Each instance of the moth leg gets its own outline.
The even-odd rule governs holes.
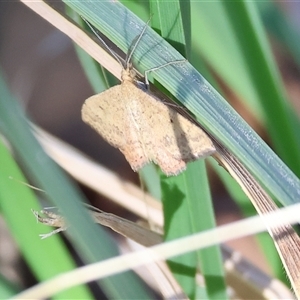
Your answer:
[[[48,217],[41,217],[38,212],[32,209],[33,210],[31,210],[35,217],[36,217],[37,221],[43,224],[54,227],[58,227],[58,228],[51,232],[46,234],[40,234],[39,236],[43,239],[48,237],[59,232],[66,230],[67,228],[63,217],[52,212],[50,212],[46,210],[41,210],[41,213]]]
[[[47,238],[53,235],[62,231],[66,230],[66,226],[65,228],[61,227],[62,228],[58,228],[54,230],[49,233],[43,234],[39,234],[40,238],[43,239]]]

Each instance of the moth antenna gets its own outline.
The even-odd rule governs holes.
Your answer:
[[[124,65],[123,64],[115,52],[111,49],[110,48],[100,36],[89,22],[82,16],[81,17],[83,20],[88,26],[94,34],[101,42],[105,47],[119,63],[122,67],[123,69]],[[127,67],[127,64],[126,65]]]
[[[29,184],[20,180],[16,179],[11,176],[9,176],[9,179],[11,179],[22,184],[31,188],[35,190],[36,190],[46,193],[44,190]]]
[[[132,43],[132,47],[129,48],[130,50],[127,55],[125,61],[125,68],[128,68],[133,54],[146,30],[148,26],[150,21],[151,21],[151,17],[147,22],[143,28],[143,29],[137,38],[138,39],[134,39]]]

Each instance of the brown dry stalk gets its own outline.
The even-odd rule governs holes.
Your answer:
[[[261,217],[264,218],[264,214],[278,210],[277,206],[256,180],[242,164],[222,146],[217,143],[216,148],[218,152],[212,156],[231,174],[231,176],[236,180],[247,195]],[[282,225],[271,229],[266,222],[267,229],[273,240],[296,295],[299,300],[300,298],[300,276],[299,272],[300,268],[300,239],[291,225]]]
[[[117,77],[119,78],[121,73],[121,66],[115,61],[104,51],[94,42],[81,30],[50,7],[44,1],[27,1],[21,0],[22,2],[66,34],[106,68]],[[256,180],[238,160],[222,146],[215,142],[218,153],[214,154],[214,158],[222,164],[239,184],[250,199],[258,212],[262,217],[269,212],[276,211],[278,208],[273,201]],[[299,271],[300,256],[299,252],[300,240],[298,236],[292,227],[288,225],[283,226],[279,226],[274,229],[269,228],[266,224],[275,244],[297,296],[300,300],[300,290]]]
[[[248,297],[251,295],[256,299],[293,299],[292,295],[282,283],[276,279],[272,279],[245,259],[237,252],[232,250],[224,245],[221,245],[224,263],[224,268],[226,272],[226,280],[228,283],[238,295]],[[108,227],[122,235],[133,240],[138,243],[145,246],[153,246],[163,241],[163,236],[137,224],[112,214],[104,212],[94,207],[89,206],[91,215],[95,222]],[[41,223],[59,228],[47,234],[39,235],[43,238],[48,237],[59,232],[67,229],[65,221],[62,216],[43,210],[46,217],[41,217],[35,210],[33,213]],[[178,285],[172,279],[165,265],[164,272],[173,288],[173,295],[180,295],[181,300],[183,295]],[[160,269],[164,266],[161,261],[158,262]]]

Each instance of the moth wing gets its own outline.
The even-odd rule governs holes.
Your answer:
[[[202,129],[192,123],[176,111],[171,107],[164,104],[150,94],[145,94],[145,99],[140,102],[139,114],[140,118],[135,122],[142,124],[140,130],[140,139],[144,145],[144,147],[147,151],[147,156],[153,161],[161,167],[162,171],[168,175],[176,175],[186,168],[186,163],[195,159],[208,156],[213,153],[215,149],[210,139]]]
[[[123,146],[126,142],[124,132],[126,132],[126,128],[128,121],[124,112],[124,108],[122,104],[122,99],[120,93],[120,84],[107,90],[99,94],[92,96],[85,101],[82,108],[82,120],[90,126],[95,130],[109,143],[113,146],[119,148]]]
[[[139,140],[139,136],[135,125],[132,121],[131,112],[127,105],[134,99],[139,97],[139,94],[135,96],[135,93],[142,92],[134,84],[127,82],[111,88],[97,95],[91,97],[86,100],[82,108],[82,119],[102,136],[108,143],[117,148],[122,152],[132,168],[132,169],[136,171],[149,162],[149,160],[144,151]]]

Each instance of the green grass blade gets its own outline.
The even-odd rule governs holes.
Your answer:
[[[148,191],[152,196],[158,200],[161,200],[160,178],[158,174],[157,169],[154,164],[148,164],[139,171],[139,174],[145,185]]]
[[[0,274],[0,299],[7,299],[12,297],[20,290],[10,282]]]
[[[300,175],[300,170],[293,166],[300,165],[299,144],[297,139],[294,139],[296,132],[292,122],[290,120],[295,117],[288,105],[285,92],[275,63],[273,59],[272,53],[267,41],[266,35],[263,28],[254,4],[245,1],[241,1],[233,6],[232,3],[226,2],[225,9],[228,16],[231,21],[234,32],[237,37],[238,44],[242,49],[246,59],[251,81],[256,88],[260,102],[265,112],[265,122],[272,139],[273,143],[276,147],[278,153],[290,167]]]
[[[170,240],[195,233],[216,226],[205,167],[202,162],[196,162],[188,166],[190,167],[182,174],[172,178],[165,178],[163,175],[162,186],[162,196],[164,207],[165,231],[165,236],[166,240]],[[205,287],[203,287],[203,291],[209,299],[226,299],[226,286],[224,278],[223,264],[219,247],[215,246],[204,250],[175,258],[169,261],[169,265],[174,274],[186,293],[191,299],[195,299],[197,295],[196,275],[196,262],[199,261],[201,272],[205,280]],[[187,39],[190,43],[190,18],[189,3],[185,2],[185,8],[182,12],[182,1],[174,1],[171,3],[156,1],[158,2],[151,2],[150,8],[153,16],[152,23],[157,23],[155,27],[165,39],[169,41],[178,51],[186,56],[190,57],[190,44],[187,46]],[[199,223],[199,215],[202,216]]]
[[[192,229],[190,221],[189,202],[188,200],[192,201],[196,199],[188,199],[187,190],[185,189],[186,175],[189,171],[187,171],[177,176],[162,179],[161,182],[162,198],[164,214],[164,222],[165,240],[167,241],[192,234]],[[184,255],[168,260],[168,263],[175,277],[183,289],[190,299],[194,299],[196,291],[195,279],[197,268],[197,257],[195,252]]]
[[[190,57],[191,45],[191,34],[190,29],[191,25],[190,20],[190,2],[185,0],[183,5],[182,1],[158,1],[150,1],[150,9],[152,17],[151,20],[151,27],[155,29],[158,33],[184,56],[188,58]]]
[[[216,226],[204,162],[202,161],[197,161],[190,164],[185,172],[175,177],[164,178],[162,181],[162,189],[164,209],[166,239],[169,240],[202,231]],[[227,299],[226,290],[226,285],[224,281],[224,276],[223,265],[220,250],[218,246],[214,246],[197,252],[197,256],[200,264],[200,269],[205,279],[206,286],[205,293],[209,299]],[[171,267],[179,281],[182,280],[183,275],[187,277],[192,275],[195,260],[194,253],[180,257],[171,260]],[[194,289],[189,291],[188,296],[195,298],[196,289],[194,285]],[[180,277],[175,273],[180,271],[183,273]],[[182,271],[186,269],[187,275]],[[184,269],[181,264],[185,265]]]
[[[27,181],[24,177],[10,153],[1,140],[0,145],[0,163],[1,167],[0,176],[0,209],[11,232],[28,264],[36,277],[41,281],[51,278],[60,273],[72,270],[76,267],[66,247],[62,241],[59,235],[57,235],[45,240],[40,240],[39,233],[46,233],[47,227],[38,224],[30,209],[40,209],[38,202],[32,190],[23,184],[15,180]],[[79,286],[57,295],[57,299],[79,299],[92,297],[87,288]],[[52,229],[48,227],[48,232]],[[17,180],[10,179],[11,177]]]
[[[189,206],[189,214],[193,229],[193,233],[203,231],[211,228],[216,227],[216,223],[207,175],[205,165],[203,161],[193,163],[189,167],[189,173],[186,174],[186,186],[188,194]],[[219,245],[210,247],[197,252],[198,257],[200,264],[200,270],[204,277],[206,285],[206,292],[209,299],[228,299],[226,291],[226,285],[224,277],[223,261]]]
[[[175,65],[158,70],[153,76],[166,88],[189,110],[194,114],[196,118],[208,132],[215,136],[238,157],[241,161],[285,206],[298,201],[300,193],[300,181],[246,123],[190,64],[181,65]],[[140,33],[143,23],[135,16],[119,3],[101,2],[82,2],[64,1],[71,7],[90,21],[94,26],[100,30],[122,49],[126,52],[132,40]],[[141,61],[140,68],[147,69],[171,61],[182,59],[176,50],[171,47],[152,30],[148,29],[135,54],[135,61]]]
[[[193,3],[193,19],[197,23],[192,34],[194,42],[204,56],[227,84],[246,101],[248,109],[266,125],[278,153],[295,173],[300,174],[299,140],[297,137],[296,116],[289,105],[286,96],[280,77],[269,46],[267,38],[256,10],[255,3],[246,1],[232,2],[225,1],[212,3]]]
[[[0,130],[9,140],[22,162],[27,171],[32,177],[38,186],[46,191],[48,197],[54,205],[58,207],[66,218],[70,226],[67,232],[74,247],[84,261],[91,262],[102,260],[119,254],[116,246],[110,237],[99,227],[93,222],[90,216],[82,206],[83,198],[62,172],[44,152],[32,134],[29,127],[28,122],[16,101],[9,92],[2,77],[0,75],[0,89],[1,93],[0,102]],[[102,280],[100,283],[102,288],[109,298],[132,298],[136,297],[143,299],[149,297],[135,275],[131,271],[126,273]]]
[[[277,5],[271,1],[263,4],[264,8],[260,11],[265,25],[272,34],[274,36],[285,45],[293,56],[294,59],[300,68],[300,34],[295,25],[297,24],[293,24],[291,19],[281,11]]]

